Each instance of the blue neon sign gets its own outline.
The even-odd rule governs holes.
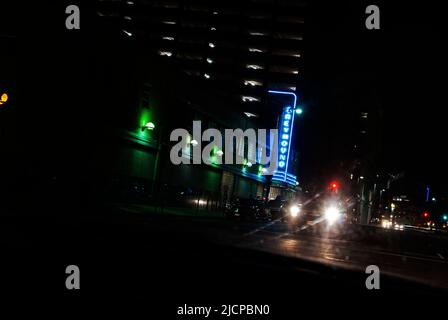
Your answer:
[[[293,99],[292,105],[288,105],[284,107],[279,123],[278,150],[277,169],[273,176],[273,180],[286,182],[286,183],[294,185],[296,184],[297,180],[296,176],[288,173],[289,158],[291,149],[291,144],[294,122],[295,108],[297,101],[297,97],[293,92],[278,91],[270,90],[269,93],[276,94],[287,95],[291,95]]]
[[[291,146],[291,140],[293,127],[294,115],[294,108],[290,106],[286,106],[283,110],[279,126],[278,157],[278,165],[277,172],[276,176],[282,176],[284,181],[286,181],[286,175],[288,167],[289,157]]]

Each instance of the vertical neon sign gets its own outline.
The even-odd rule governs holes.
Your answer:
[[[279,181],[283,181],[288,183],[295,184],[296,180],[295,176],[288,174],[289,156],[290,156],[292,135],[293,132],[295,108],[297,100],[296,94],[290,92],[278,91],[269,91],[269,93],[286,95],[290,95],[293,97],[293,101],[292,105],[288,105],[284,107],[280,120],[279,124],[278,159],[278,164],[277,169],[273,176],[273,179]]]

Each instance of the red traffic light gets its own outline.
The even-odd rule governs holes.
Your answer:
[[[337,181],[332,181],[330,184],[330,189],[333,190],[337,190],[339,187],[339,185]]]
[[[423,214],[423,216],[424,218],[428,218],[429,217],[429,213],[425,211]]]

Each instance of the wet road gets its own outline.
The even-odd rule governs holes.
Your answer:
[[[83,271],[83,288],[81,298],[95,302],[100,296],[107,303],[115,299],[128,299],[141,302],[142,307],[156,293],[158,297],[157,303],[149,303],[161,310],[172,310],[174,303],[184,303],[194,296],[193,302],[209,300],[215,303],[225,303],[230,297],[239,303],[248,303],[248,297],[253,297],[254,303],[275,302],[282,311],[294,307],[294,296],[276,294],[290,287],[297,288],[297,293],[318,306],[313,297],[325,295],[328,299],[349,294],[354,299],[362,295],[372,300],[372,296],[365,286],[365,267],[376,264],[381,270],[381,293],[395,297],[407,294],[440,295],[438,288],[448,289],[448,240],[446,236],[412,231],[400,231],[354,225],[347,225],[339,229],[329,229],[322,223],[293,229],[283,222],[246,222],[188,217],[161,216],[121,212],[117,213],[106,212],[103,217],[86,217],[80,220],[36,219],[4,220],[0,227],[0,244],[5,250],[1,271],[5,278],[2,287],[22,298],[24,292],[33,297],[40,296],[44,299],[66,298],[71,303],[73,297],[64,290],[65,268],[71,264],[79,265]],[[29,273],[30,265],[37,277],[33,278],[34,285],[30,287],[28,278],[22,275]],[[40,289],[45,287],[45,295]]]
[[[385,229],[377,227],[363,227],[356,225],[342,225],[338,227],[329,227],[323,222],[311,226],[306,224],[293,228],[282,222],[260,222],[250,223],[237,221],[207,220],[196,220],[184,219],[180,221],[173,221],[165,227],[175,230],[179,228],[198,234],[202,234],[215,243],[272,253],[281,255],[324,264],[328,266],[364,272],[366,267],[370,265],[377,265],[384,274],[420,283],[434,287],[448,288],[448,237],[442,235],[422,233],[417,231],[406,230],[402,231]]]

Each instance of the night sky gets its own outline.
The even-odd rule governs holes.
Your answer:
[[[328,164],[328,168],[347,157],[353,136],[353,120],[359,117],[359,112],[366,110],[382,112],[383,118],[377,129],[382,129],[380,167],[383,172],[405,172],[406,193],[419,195],[427,182],[446,195],[447,176],[445,151],[447,136],[445,126],[446,119],[443,105],[444,83],[442,67],[446,50],[441,28],[442,9],[427,2],[418,6],[407,2],[386,5],[382,2],[340,3],[330,5],[321,1],[313,1],[309,8],[307,23],[303,101],[308,113],[300,134],[304,135],[302,167],[305,178],[315,174],[330,174],[330,170],[321,170]],[[379,5],[381,16],[381,30],[366,30],[365,25],[365,7],[370,4]]]

